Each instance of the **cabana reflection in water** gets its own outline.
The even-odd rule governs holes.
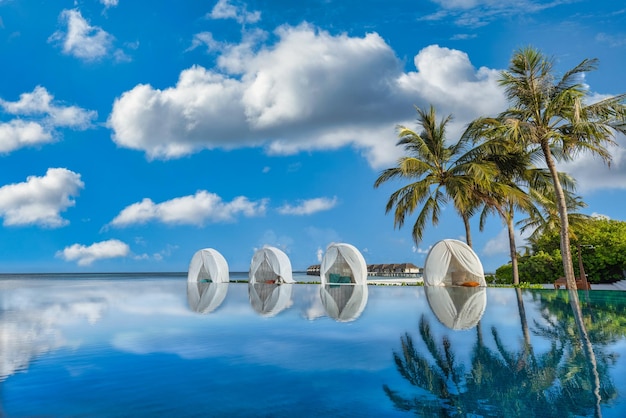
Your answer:
[[[339,284],[337,285],[327,284],[320,286],[320,298],[323,306],[327,314],[332,318],[340,322],[347,322],[356,320],[364,310],[368,300],[368,289],[367,285],[348,284]]]
[[[332,243],[327,248],[320,265],[320,298],[325,310],[329,316],[338,321],[343,322],[353,321],[359,317],[365,308],[368,299],[367,276],[367,266],[363,256],[354,246],[344,243]]]
[[[475,327],[480,320],[485,310],[487,302],[486,284],[483,268],[479,258],[473,250],[464,242],[451,239],[445,239],[436,243],[430,250],[426,258],[424,270],[424,283],[426,298],[431,309],[441,323],[452,330],[465,330]]]
[[[220,306],[224,300],[228,291],[229,277],[229,270],[228,265],[224,257],[218,251],[211,248],[206,248],[196,252],[191,259],[188,271],[187,284],[187,298],[189,306],[193,311],[204,314],[212,312]]]
[[[253,256],[250,264],[248,290],[249,298],[251,305],[255,311],[263,316],[271,317],[276,315],[285,309],[290,306],[294,280],[292,272],[291,263],[287,255],[279,249],[271,246],[266,246],[256,251]]]
[[[486,287],[439,286],[425,286],[424,289],[428,303],[432,311],[440,322],[447,327],[453,330],[466,330],[475,327],[483,316],[487,304]]]

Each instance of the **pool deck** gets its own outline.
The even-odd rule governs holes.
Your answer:
[[[381,277],[369,276],[367,282],[368,284],[377,285],[413,285],[424,282],[422,278],[409,278],[387,277]],[[626,279],[612,284],[591,284],[591,290],[607,290],[626,291]],[[542,284],[543,288],[548,289],[554,289],[554,285],[551,283],[547,284]]]

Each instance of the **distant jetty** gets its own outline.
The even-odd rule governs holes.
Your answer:
[[[368,276],[393,277],[421,277],[424,268],[418,267],[411,263],[399,263],[397,264],[371,264],[367,265],[367,272]],[[316,264],[308,267],[306,271],[307,276],[308,275],[320,276],[320,264]]]

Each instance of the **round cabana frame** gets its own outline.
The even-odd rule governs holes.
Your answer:
[[[227,261],[220,252],[212,248],[205,248],[200,250],[199,250],[193,255],[189,265],[187,282],[229,283],[229,267]]]
[[[363,285],[367,284],[367,266],[364,258],[360,251],[353,245],[345,243],[332,243],[327,248],[320,265],[320,279],[322,287],[328,284],[352,284]]]
[[[275,247],[269,246],[265,246],[255,252],[250,263],[249,276],[249,283],[277,284],[288,283],[294,283],[291,263],[288,256],[281,250]]]
[[[482,286],[486,286],[483,266],[477,254],[465,243],[459,240],[451,239],[445,239],[438,242],[430,249],[426,258],[423,274],[424,286],[466,286],[471,287]]]

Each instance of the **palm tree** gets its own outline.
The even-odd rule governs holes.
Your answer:
[[[418,114],[418,125],[423,129],[419,134],[412,130],[403,126],[398,127],[399,140],[397,146],[403,146],[407,154],[399,159],[397,166],[384,170],[375,181],[375,189],[392,179],[408,180],[410,182],[391,194],[386,207],[387,214],[395,207],[394,218],[394,227],[401,228],[407,216],[412,214],[421,205],[421,209],[413,227],[412,236],[415,243],[419,244],[423,238],[423,232],[428,219],[435,226],[438,222],[442,206],[451,201],[464,222],[467,244],[471,246],[471,237],[469,220],[478,208],[480,204],[475,191],[491,188],[493,178],[497,172],[497,167],[492,162],[474,159],[475,154],[468,150],[470,143],[468,138],[461,138],[456,144],[446,145],[446,126],[453,119],[450,115],[437,122],[435,108],[431,105],[428,111],[415,107]]]
[[[519,221],[517,225],[522,225],[521,230],[523,232],[528,229],[534,230],[528,240],[534,247],[542,235],[555,233],[555,231],[560,230],[560,219],[558,215],[558,210],[554,196],[554,189],[550,189],[541,193],[533,193],[531,197],[535,203],[533,211],[529,213],[529,217]],[[581,246],[581,242],[586,230],[588,230],[589,221],[592,217],[588,215],[576,212],[576,210],[587,206],[580,196],[573,194],[573,190],[564,189],[569,225],[569,239],[577,243],[579,276],[585,287],[588,288],[587,280],[583,265]]]
[[[532,230],[532,234],[527,238],[531,245],[536,244],[541,235],[555,233],[561,228],[559,215],[554,193],[554,189],[539,193],[535,191],[531,191],[531,198],[535,204],[533,205],[534,210],[530,212],[528,217],[517,222],[517,225],[521,226],[520,231]],[[584,232],[590,218],[590,216],[576,211],[587,206],[581,197],[564,188],[564,191],[570,231],[570,239],[576,240]]]
[[[534,166],[532,166],[532,155],[527,153],[515,144],[507,143],[499,138],[494,138],[475,148],[483,153],[483,159],[494,162],[498,168],[498,173],[494,178],[492,184],[500,187],[489,190],[477,190],[483,205],[480,217],[480,230],[483,230],[486,222],[487,216],[492,213],[498,214],[507,228],[509,241],[509,247],[513,273],[513,284],[519,284],[519,275],[517,259],[517,248],[515,240],[514,219],[515,211],[520,210],[528,212],[532,210],[532,202],[523,187],[531,188],[533,184],[533,178]],[[471,132],[472,128],[471,123],[466,133]],[[505,185],[507,190],[502,192]]]
[[[584,102],[588,92],[581,80],[585,73],[597,69],[597,59],[586,59],[563,75],[560,80],[555,78],[553,61],[534,48],[526,47],[514,53],[509,68],[501,73],[500,85],[504,87],[512,106],[495,118],[482,118],[474,122],[475,128],[479,128],[486,137],[498,135],[520,144],[528,150],[540,150],[552,178],[561,225],[560,243],[566,280],[570,288],[576,288],[569,238],[569,226],[565,196],[556,167],[556,161],[560,159],[569,160],[577,156],[580,152],[589,151],[597,155],[610,165],[611,156],[606,147],[615,143],[613,138],[617,132],[626,133],[626,94],[617,95],[590,104]]]

